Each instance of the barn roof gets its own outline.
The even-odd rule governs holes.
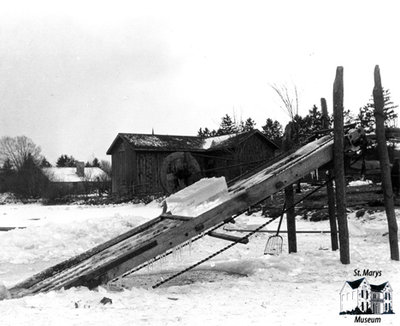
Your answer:
[[[103,180],[108,177],[105,172],[101,169],[97,167],[84,167],[84,177],[79,177],[76,172],[77,171],[76,167],[49,167],[47,168],[42,168],[43,172],[51,182],[81,182],[86,181],[93,182],[99,179]]]
[[[154,150],[177,151],[208,151],[234,147],[246,140],[253,135],[257,135],[260,137],[272,147],[277,149],[279,147],[267,138],[264,134],[257,130],[251,130],[253,131],[205,138],[197,136],[185,136],[165,135],[143,134],[123,133],[119,133],[111,145],[106,154],[111,154],[115,145],[122,140],[130,145],[137,150]]]

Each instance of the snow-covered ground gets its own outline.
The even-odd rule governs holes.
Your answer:
[[[36,295],[17,299],[0,301],[0,325],[240,325],[350,325],[354,323],[354,316],[339,316],[339,292],[345,281],[360,278],[354,275],[354,269],[383,271],[378,278],[368,277],[369,283],[378,284],[389,281],[393,289],[395,315],[381,315],[381,325],[400,325],[400,263],[390,260],[387,236],[382,236],[387,230],[385,213],[374,213],[359,219],[349,213],[349,222],[351,253],[351,265],[342,265],[339,260],[339,252],[330,251],[330,234],[298,234],[298,253],[287,255],[286,234],[282,234],[284,241],[284,252],[279,256],[264,256],[263,251],[270,234],[260,233],[252,237],[248,245],[239,244],[195,269],[156,289],[151,289],[151,285],[218,250],[230,243],[214,238],[204,237],[163,260],[119,282],[116,287],[101,287],[96,291],[90,291],[84,287]],[[0,226],[26,226],[27,228],[0,233],[0,283],[8,287],[45,268],[90,248],[156,216],[162,211],[158,203],[146,205],[84,206],[51,206],[10,204],[0,206]],[[257,214],[252,216],[240,216],[231,228],[252,229],[266,220]],[[329,222],[309,222],[298,218],[297,230],[329,230]],[[113,303],[104,305],[99,302],[104,297],[110,298]],[[267,228],[274,230],[278,226],[276,221]]]

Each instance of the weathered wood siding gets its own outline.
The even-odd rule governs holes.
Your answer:
[[[168,152],[144,151],[138,151],[136,154],[137,176],[137,182],[134,187],[134,194],[151,194],[162,193],[164,192],[161,183],[160,176],[160,172],[163,161],[168,154],[171,154]]]
[[[117,142],[112,154],[112,189],[113,193],[142,195],[147,194],[160,194],[165,192],[162,186],[160,175],[160,171],[164,160],[173,151],[141,150],[135,150],[128,144],[122,141],[118,144]],[[204,176],[210,177],[217,176],[225,176],[228,181],[242,174],[260,164],[262,160],[268,160],[274,157],[274,148],[270,147],[267,142],[258,135],[254,135],[245,141],[230,149],[223,149],[210,152],[190,152],[199,164]]]
[[[210,177],[213,176],[224,176],[228,181],[244,173],[273,158],[275,154],[274,149],[266,144],[266,142],[256,135],[239,144],[235,149],[229,149],[207,153],[210,157],[205,161],[205,168],[207,171],[206,175]]]
[[[267,161],[273,158],[275,153],[274,149],[267,145],[259,136],[255,135],[256,136],[251,137],[245,141],[238,147],[236,152],[237,160],[247,164],[241,165],[240,170],[240,174],[244,173],[260,165],[263,161]]]
[[[118,193],[123,194],[132,193],[133,189],[133,185],[136,179],[135,174],[136,169],[135,162],[135,151],[133,150],[123,142],[121,141],[115,148],[112,154],[112,193]]]

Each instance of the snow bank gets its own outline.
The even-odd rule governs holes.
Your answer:
[[[204,178],[176,193],[170,196],[166,200],[168,211],[175,215],[192,216],[197,216],[217,205],[228,198],[228,188],[224,177],[220,177],[218,178],[215,177],[211,178]]]

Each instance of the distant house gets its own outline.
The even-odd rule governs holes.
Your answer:
[[[53,189],[61,189],[65,192],[74,193],[86,193],[98,187],[100,183],[108,182],[110,178],[107,175],[103,170],[97,167],[85,167],[83,162],[78,162],[76,167],[53,167],[41,168],[44,175],[48,180]]]
[[[229,180],[274,157],[278,146],[268,139],[258,129],[248,132],[205,138],[194,136],[178,136],[145,134],[119,133],[114,140],[106,153],[112,156],[112,193],[148,194],[163,193],[172,193],[203,177],[224,176]]]
[[[379,314],[391,312],[393,310],[392,303],[393,291],[388,281],[380,285],[370,285],[365,277],[354,281],[346,281],[343,286],[340,292],[340,313],[353,311],[357,308],[362,312],[367,312],[367,310],[374,314]]]

